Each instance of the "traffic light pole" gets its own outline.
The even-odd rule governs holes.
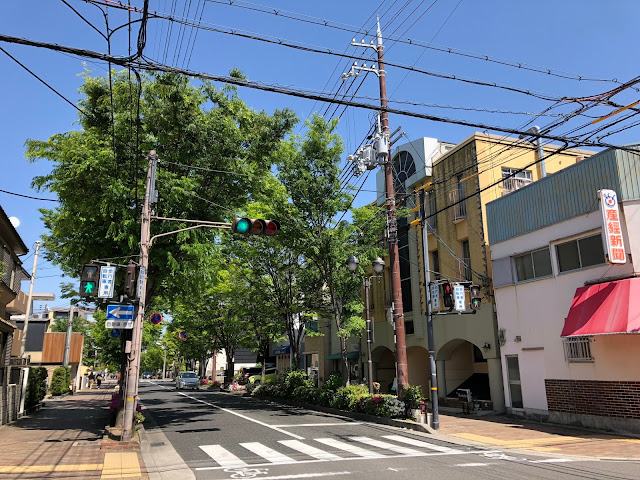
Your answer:
[[[427,326],[430,379],[430,386],[432,409],[432,428],[439,429],[439,416],[437,382],[437,375],[435,353],[435,346],[433,328],[433,320],[430,289],[431,285],[430,278],[430,266],[428,248],[428,237],[427,232],[428,226],[426,218],[426,195],[424,189],[420,189],[420,213],[422,228],[422,238],[423,266],[426,304]]]
[[[128,356],[128,362],[125,399],[124,406],[124,417],[122,435],[122,440],[127,441],[131,439],[133,431],[133,423],[136,410],[141,351],[141,344],[144,312],[145,308],[147,276],[149,260],[149,253],[151,242],[150,232],[151,212],[151,194],[154,189],[155,180],[154,176],[158,159],[156,153],[153,149],[148,155],[148,165],[144,203],[142,208],[141,225],[140,256],[140,263],[141,279],[141,285],[137,311],[132,334],[131,350]]]
[[[401,284],[397,238],[397,226],[395,196],[393,177],[393,167],[389,151],[384,166],[385,178],[389,249],[390,260],[392,292],[392,299],[394,307],[395,339],[397,375],[397,392],[401,397],[404,386],[408,386],[408,374],[405,333]],[[380,93],[380,103],[382,108],[381,117],[382,131],[384,138],[388,141],[390,131],[387,109],[386,75],[384,68],[384,50],[379,22],[378,19],[377,34],[377,46]]]

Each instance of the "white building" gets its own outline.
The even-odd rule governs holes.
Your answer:
[[[640,155],[621,150],[607,150],[488,204],[487,214],[507,410],[515,414],[544,416],[553,421],[615,430],[640,432],[640,305],[637,299],[640,294],[640,161]],[[617,193],[620,212],[620,222],[627,262],[618,266],[607,263],[603,247],[602,228],[603,220],[596,197],[599,189],[611,189]]]

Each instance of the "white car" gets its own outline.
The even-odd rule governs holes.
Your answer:
[[[200,389],[200,380],[197,373],[190,371],[186,372],[182,372],[175,378],[176,384],[176,390],[183,389]]]

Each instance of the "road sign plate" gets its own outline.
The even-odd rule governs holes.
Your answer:
[[[155,313],[150,316],[150,321],[153,325],[157,325],[161,323],[162,319],[162,317],[159,313]]]
[[[106,320],[133,320],[134,316],[134,305],[130,304],[111,304],[107,306],[106,315]]]
[[[120,337],[122,332],[121,331],[120,329],[116,328],[115,328],[111,330],[111,337],[116,338]]]
[[[137,298],[141,300],[144,289],[145,284],[146,268],[140,266],[139,273],[138,283]]]
[[[100,278],[98,292],[98,298],[112,298],[114,291],[114,286],[116,267],[108,266],[102,266],[100,269]]]
[[[127,321],[119,320],[106,320],[105,324],[105,328],[110,329],[133,329],[133,324],[134,324],[133,320],[125,320]]]
[[[463,285],[457,283],[454,284],[454,288],[455,310],[462,312],[466,310],[465,305],[465,290]]]

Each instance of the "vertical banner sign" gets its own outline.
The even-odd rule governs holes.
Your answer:
[[[464,285],[459,284],[455,282],[453,290],[454,292],[455,310],[462,312],[466,310],[465,305],[465,290]]]
[[[115,277],[116,267],[108,266],[101,266],[100,269],[100,276],[98,292],[98,298],[112,298],[114,291],[114,281]]]
[[[598,191],[598,195],[600,200],[600,208],[602,216],[602,236],[604,249],[608,263],[613,264],[622,264],[626,263],[626,257],[623,240],[616,192],[612,190],[603,189]]]
[[[140,267],[139,272],[138,286],[137,297],[138,299],[142,298],[142,295],[143,291],[146,272],[146,270],[144,267]]]
[[[439,310],[440,306],[439,285],[435,284],[431,284],[430,289],[431,305],[433,310]]]

